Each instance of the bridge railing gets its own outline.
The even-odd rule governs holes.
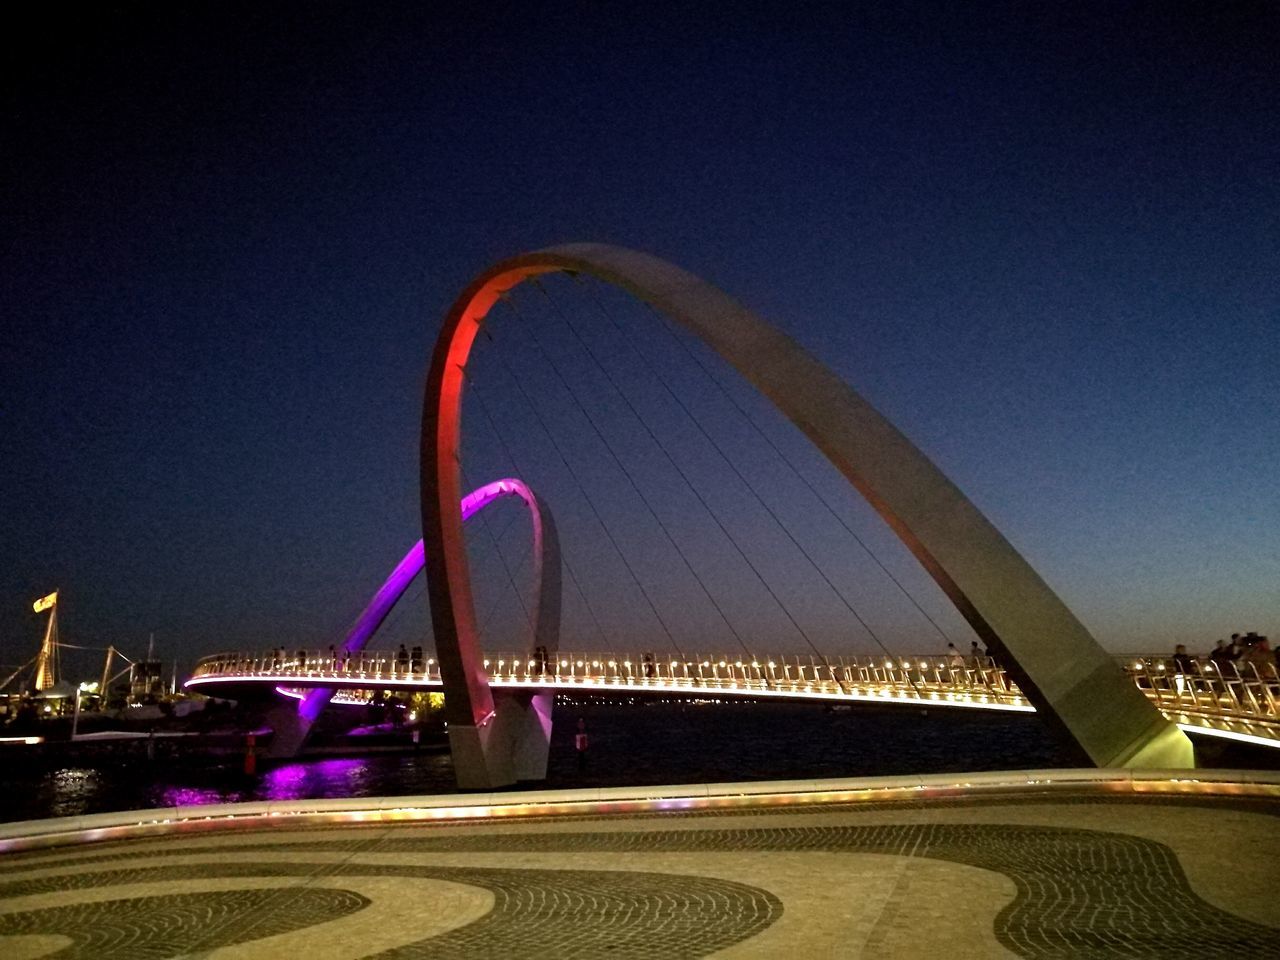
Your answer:
[[[483,664],[495,686],[605,693],[670,691],[687,697],[701,694],[950,704],[1001,709],[1028,709],[1031,705],[1009,676],[992,658],[951,656],[816,657],[703,654],[660,656],[654,652],[633,653],[560,651],[544,658],[522,653],[491,653]],[[1186,726],[1268,742],[1280,740],[1280,680],[1272,663],[1216,661],[1204,658],[1181,662],[1165,657],[1130,656],[1117,658],[1126,673],[1166,716]],[[230,652],[201,659],[191,680],[280,682],[284,687],[326,686],[351,690],[393,686],[440,686],[440,670],[436,658],[409,652],[375,651],[347,654],[332,650],[278,650],[261,653]]]
[[[1182,664],[1171,658],[1138,656],[1121,659],[1122,666],[1140,688],[1165,712],[1210,719],[1228,717],[1244,720],[1280,721],[1280,681],[1274,663],[1247,661],[1217,661],[1207,658],[1196,658]]]
[[[439,666],[434,658],[417,658],[401,661],[394,651],[365,651],[350,654],[333,650],[305,650],[287,651],[281,650],[261,652],[225,652],[202,658],[197,664],[192,679],[218,677],[228,679],[238,678],[251,679],[278,677],[283,679],[334,680],[350,680],[354,681],[420,679],[439,682]]]
[[[673,658],[652,653],[630,654],[561,651],[543,658],[525,654],[493,653],[483,663],[492,681],[509,684],[616,687],[751,691],[801,695],[880,695],[895,692],[914,697],[929,694],[974,694],[1009,703],[1025,702],[1016,686],[992,659],[939,656],[881,657],[832,657],[776,656],[767,658],[702,654]],[[366,651],[351,654],[330,650],[279,650],[262,653],[229,652],[203,658],[192,678],[271,678],[319,681],[388,682],[413,681],[439,683],[439,663],[433,658],[387,651]]]

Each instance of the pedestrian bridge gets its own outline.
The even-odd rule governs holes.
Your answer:
[[[491,688],[607,696],[730,697],[1034,712],[1034,708],[1002,668],[989,658],[935,656],[830,657],[697,655],[686,658],[643,653],[560,652],[542,659],[521,654],[496,654],[483,661]],[[1280,682],[1270,667],[1196,660],[1191,671],[1180,671],[1170,658],[1131,656],[1117,659],[1124,672],[1167,718],[1189,733],[1222,737],[1280,748]],[[186,687],[203,693],[233,697],[237,690],[274,686],[280,694],[302,696],[306,689],[325,688],[338,692],[337,701],[367,702],[375,691],[442,691],[439,665],[435,659],[404,659],[391,652],[340,653],[317,651],[217,654],[201,659]]]

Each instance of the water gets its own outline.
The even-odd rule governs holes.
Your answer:
[[[823,778],[1072,766],[1074,761],[1033,715],[908,708],[863,708],[834,713],[817,704],[732,703],[717,704],[662,703],[558,705],[546,787],[565,787]],[[242,801],[411,795],[455,792],[453,772],[447,751],[309,759],[271,767],[250,778],[241,774],[239,762],[135,760],[115,765],[17,769],[9,762],[0,792],[0,821],[62,816],[117,810]],[[580,771],[573,741],[578,716],[585,720],[590,743],[585,768]],[[1254,754],[1244,763],[1216,752],[1212,744],[1200,756],[1217,766],[1257,766]]]

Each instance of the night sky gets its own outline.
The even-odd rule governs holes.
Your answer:
[[[1275,3],[839,4],[726,12],[722,5],[337,3],[45,4],[37,21],[4,12],[0,128],[0,664],[34,655],[42,624],[30,601],[59,587],[64,640],[141,652],[151,631],[162,655],[189,663],[205,651],[334,642],[418,532],[417,439],[427,359],[443,312],[471,277],[500,258],[555,243],[590,239],[652,251],[714,282],[793,335],[885,413],[959,484],[1111,650],[1203,648],[1236,629],[1280,635],[1280,16]],[[477,388],[507,432],[501,441],[469,401],[467,479],[476,484],[519,469],[546,491],[566,529],[570,560],[592,587],[606,642],[661,645],[649,624],[507,376],[528,385],[571,445],[654,583],[678,568],[584,428],[519,324],[542,322],[548,352],[571,359],[568,334],[532,290],[521,301],[529,317],[497,317],[476,361]],[[593,391],[622,451],[754,645],[803,651],[678,492],[610,394],[610,383],[579,356],[568,380]],[[880,636],[898,649],[940,650],[944,642],[827,521],[806,510],[761,446],[743,463],[766,501],[773,495]],[[742,539],[827,651],[875,649],[757,515],[725,493]],[[968,642],[958,619],[887,532],[757,400],[737,392],[947,633]],[[527,578],[527,522],[508,504],[471,532],[482,606],[498,607],[486,644],[518,643],[520,610],[492,544],[500,536],[511,579]],[[674,416],[583,291],[564,280],[561,297],[659,424]],[[662,594],[683,645],[729,648],[712,617],[674,581]],[[673,365],[689,361],[658,321],[617,304],[640,338]],[[690,401],[734,445],[739,427],[689,366]],[[697,481],[728,490],[690,433],[672,425]],[[568,644],[599,646],[581,599],[567,599]],[[419,590],[395,641],[427,622]]]

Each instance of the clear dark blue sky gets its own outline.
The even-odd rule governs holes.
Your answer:
[[[0,154],[0,663],[16,663],[33,653],[40,627],[30,600],[60,586],[66,639],[138,649],[152,630],[168,657],[257,643],[329,642],[417,533],[416,449],[422,377],[441,314],[470,277],[498,258],[553,243],[594,239],[652,251],[705,276],[775,321],[848,379],[944,468],[1112,649],[1208,643],[1234,629],[1280,633],[1280,19],[1274,3],[891,3],[728,11],[719,5],[533,4],[45,4],[39,21],[5,22]]]

